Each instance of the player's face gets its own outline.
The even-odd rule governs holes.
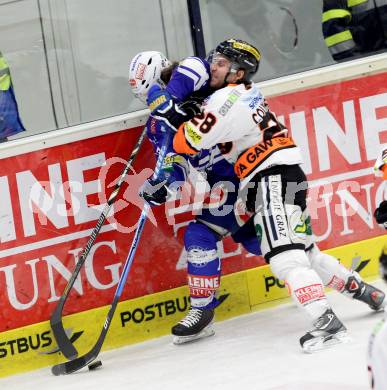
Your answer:
[[[211,64],[211,77],[210,86],[213,88],[219,88],[223,87],[225,80],[226,75],[230,72],[231,63],[228,59],[218,54],[213,57]],[[226,82],[232,82],[228,77]]]

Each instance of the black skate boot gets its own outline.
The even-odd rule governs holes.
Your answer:
[[[215,332],[213,328],[214,309],[199,309],[191,307],[188,313],[179,323],[172,327],[172,335],[174,336],[173,343],[176,344],[180,344],[192,341],[197,339],[214,335]]]
[[[308,332],[302,337],[300,339],[301,346],[304,352],[309,353],[324,349],[330,346],[340,343],[349,341],[346,328],[331,309],[327,309],[325,313],[318,318],[313,325],[314,329]]]
[[[384,308],[385,304],[385,293],[382,291],[356,278],[356,276],[350,276],[345,286],[345,291],[349,294],[355,299],[363,302],[369,305],[370,308],[376,311]]]

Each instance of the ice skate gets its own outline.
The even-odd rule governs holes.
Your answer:
[[[351,276],[348,280],[345,286],[345,291],[349,294],[355,299],[363,302],[367,304],[372,309],[376,311],[384,309],[386,304],[385,299],[385,293],[371,285],[368,284],[356,278],[356,276]]]
[[[337,317],[331,309],[328,309],[324,314],[319,317],[313,325],[314,329],[308,332],[302,337],[300,339],[301,346],[304,352],[311,353],[321,350],[339,343],[348,342],[350,339],[347,333],[347,329]]]
[[[173,342],[175,344],[181,344],[193,341],[202,338],[211,336],[215,334],[213,327],[214,309],[203,309],[191,308],[186,316],[177,324],[172,328]]]

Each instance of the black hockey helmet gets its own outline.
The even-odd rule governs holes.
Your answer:
[[[246,82],[250,83],[253,76],[258,70],[261,55],[258,49],[253,46],[245,41],[237,39],[229,39],[222,42],[216,47],[215,52],[223,55],[229,59],[232,63],[237,65],[238,69],[242,69],[245,70],[245,75],[242,82]]]

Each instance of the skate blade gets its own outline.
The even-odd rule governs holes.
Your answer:
[[[374,309],[372,309],[376,312],[387,312],[387,301],[385,297],[383,301],[378,308]]]
[[[174,336],[173,339],[173,344],[178,345],[187,343],[192,342],[199,339],[209,337],[214,335],[215,331],[212,324],[210,324],[200,332],[194,335],[184,336]]]
[[[343,331],[336,334],[327,336],[322,336],[305,342],[302,348],[305,353],[312,353],[320,351],[338,344],[351,342],[349,341],[353,340],[348,335],[347,331]]]

